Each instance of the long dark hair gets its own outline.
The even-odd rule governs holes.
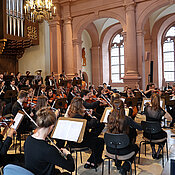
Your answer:
[[[129,134],[129,127],[126,123],[125,117],[124,104],[122,100],[118,100],[117,102],[116,100],[114,104],[113,102],[113,109],[112,113],[108,116],[108,122],[107,126],[109,134],[110,133],[117,134],[122,133]]]

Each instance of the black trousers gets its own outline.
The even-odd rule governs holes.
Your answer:
[[[0,165],[1,166],[6,166],[8,164],[14,164],[19,166],[24,167],[24,154],[7,154],[3,156],[1,156]]]
[[[80,143],[70,142],[69,141],[69,146],[70,144],[71,148],[76,148],[87,147],[91,149],[92,151],[92,152],[88,160],[87,161],[91,163],[98,164],[102,162],[103,161],[102,156],[102,155],[104,148],[104,140],[101,138],[96,137],[92,137],[89,135],[88,137],[83,140],[84,141]]]

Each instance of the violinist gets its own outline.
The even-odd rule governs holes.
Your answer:
[[[149,89],[148,90],[144,92],[147,98],[150,98],[153,93],[155,90],[155,84],[152,83],[149,87]]]
[[[24,165],[24,155],[20,154],[7,154],[7,152],[9,149],[12,143],[12,139],[14,134],[16,134],[16,130],[15,130],[11,128],[8,131],[8,126],[7,124],[1,132],[0,135],[0,166],[4,166],[11,163],[20,165]],[[1,103],[0,106],[0,114],[2,117],[3,109]],[[4,136],[6,133],[7,131],[7,136],[5,140],[3,141]],[[0,127],[1,129],[1,125],[0,123]]]
[[[78,87],[77,86],[73,86],[75,87],[71,88],[67,97],[68,102],[68,106],[70,104],[72,99],[76,96],[80,96],[80,94],[78,90]]]
[[[56,97],[55,93],[54,95],[52,90],[51,88],[48,92],[47,96],[48,98],[48,102],[50,106],[52,106],[54,101]]]
[[[65,92],[62,87],[59,87],[57,91],[57,98],[67,98],[66,94],[65,93]]]
[[[35,174],[40,175],[59,175],[63,174],[65,175],[69,175],[69,173],[62,173],[57,169],[55,168],[55,164],[56,165],[71,172],[73,172],[75,168],[74,165],[74,161],[69,151],[63,148],[61,149],[63,153],[66,157],[67,159],[61,156],[57,149],[53,146],[47,143],[46,138],[49,135],[53,128],[56,122],[56,115],[49,108],[45,107],[46,108],[41,108],[37,113],[37,118],[36,122],[38,126],[36,133],[28,137],[26,141],[24,146],[25,162],[25,167],[29,170]]]
[[[21,90],[18,95],[17,101],[16,101],[12,107],[12,114],[15,118],[16,115],[20,110],[21,112],[24,106],[23,107],[23,103],[27,101],[28,92],[23,90]],[[27,131],[31,131],[33,130],[33,126],[31,122],[28,118],[29,117],[24,116],[24,117],[17,131],[17,132],[18,135],[16,136],[20,137],[20,133],[26,132]],[[31,111],[28,111],[32,113],[29,114],[33,117],[34,116],[32,112]]]
[[[85,165],[84,164],[84,168],[89,169],[95,168],[99,166],[103,161],[102,159],[102,155],[104,147],[104,140],[96,135],[90,132],[90,129],[96,127],[96,119],[94,118],[90,118],[90,120],[85,117],[87,117],[85,114],[85,109],[83,105],[83,100],[79,97],[74,97],[72,101],[71,102],[70,107],[68,112],[68,116],[71,118],[73,118],[86,119],[87,121],[86,127],[83,140],[81,143],[70,142],[71,147],[88,147],[92,149],[92,152]]]
[[[129,87],[128,86],[127,93],[127,97],[135,97],[133,92],[131,88]]]

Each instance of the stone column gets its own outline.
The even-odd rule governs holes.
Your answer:
[[[140,79],[138,72],[137,52],[137,48],[136,43],[137,45],[136,38],[136,29],[135,12],[135,4],[136,3],[128,1],[130,2],[127,4],[126,5],[126,39],[125,44],[126,42],[125,53],[125,62],[127,62],[125,66],[125,69],[126,73],[124,77],[124,83],[132,87],[133,88],[135,84],[136,80],[138,82]]]
[[[50,31],[50,71],[55,73],[57,74],[61,74],[62,72],[62,44],[61,29],[60,18],[58,15],[53,21],[49,23]]]
[[[139,76],[140,74],[142,78],[139,85],[140,85],[140,89],[146,90],[145,89],[146,84],[145,69],[145,55],[144,40],[144,32],[142,31],[137,31],[137,49],[138,53],[137,51],[138,64],[138,68]]]
[[[82,71],[82,41],[77,40],[79,39],[74,39],[73,42],[73,49],[74,57],[73,55],[74,61],[74,72],[80,73],[79,72],[81,69]]]
[[[73,51],[72,34],[72,21],[70,13],[70,3],[68,2],[62,4],[62,12],[63,18],[62,16],[63,22],[63,69],[65,73],[68,77],[69,78],[73,77],[75,72],[74,71],[74,66]]]
[[[94,84],[96,88],[97,87],[98,87],[100,83],[100,68],[101,70],[100,63],[100,56],[99,51],[100,53],[100,47],[98,46],[94,46],[91,48],[92,60],[92,84]]]

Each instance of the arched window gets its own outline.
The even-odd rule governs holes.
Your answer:
[[[167,32],[164,38],[163,47],[163,51],[164,67],[164,77],[166,82],[175,81],[175,26],[172,26]]]
[[[111,46],[111,77],[112,83],[123,83],[123,79],[120,78],[124,77],[124,42],[123,37],[121,33],[121,32],[117,34],[112,41]]]

